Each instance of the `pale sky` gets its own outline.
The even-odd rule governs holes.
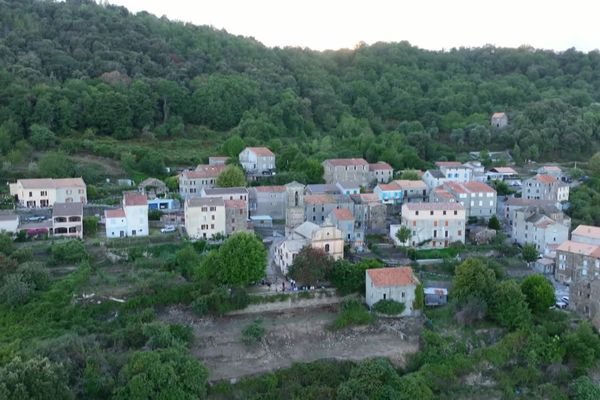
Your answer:
[[[268,46],[294,46],[307,47],[317,50],[345,48],[352,48],[361,41],[371,44],[379,41],[394,42],[405,40],[422,48],[437,50],[463,46],[471,47],[489,44],[505,47],[528,45],[538,48],[562,50],[572,47],[585,51],[600,49],[600,3],[596,0],[508,0],[500,1],[476,0],[231,0],[109,0],[110,4],[123,5],[133,12],[144,10],[161,17],[165,14],[169,19],[216,27],[238,35],[253,37]]]

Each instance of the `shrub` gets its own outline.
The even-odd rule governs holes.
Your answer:
[[[242,289],[236,288],[232,289],[228,289],[224,287],[220,287],[215,289],[209,294],[199,297],[192,302],[191,306],[194,313],[201,317],[209,315],[221,316],[231,311],[244,308],[249,304],[250,299],[246,292]]]
[[[343,329],[353,325],[364,325],[371,324],[374,320],[374,318],[363,305],[358,300],[353,299],[347,300],[341,305],[341,310],[338,316],[334,321],[332,327],[335,330]]]
[[[33,253],[31,248],[27,247],[22,247],[17,249],[11,254],[11,258],[15,260],[16,262],[20,264],[25,262],[30,261],[33,259]]]
[[[99,219],[97,217],[93,216],[83,217],[83,231],[86,237],[93,237],[97,234],[98,228]]]
[[[242,341],[246,346],[254,345],[260,342],[265,335],[266,331],[262,323],[262,320],[259,319],[254,321],[245,327],[242,331]]]
[[[175,324],[171,325],[159,321],[145,324],[142,329],[143,333],[147,338],[147,345],[152,349],[175,347],[182,346],[187,346],[193,341],[193,333],[191,327]]]
[[[381,300],[375,303],[372,308],[376,312],[388,315],[397,315],[402,313],[406,308],[405,304],[394,300],[384,299],[386,300]]]
[[[163,212],[159,210],[153,209],[148,212],[148,219],[151,221],[160,221],[160,219],[163,214]]]
[[[6,276],[4,284],[0,288],[0,299],[5,303],[11,306],[22,304],[24,304],[29,301],[33,293],[33,289],[30,284],[24,281],[20,274],[11,274]]]
[[[22,280],[30,286],[34,290],[45,290],[49,288],[50,284],[50,274],[48,270],[42,263],[36,262],[28,262],[20,265],[17,269],[17,273],[21,274]]]
[[[65,242],[54,244],[51,249],[52,260],[56,263],[77,263],[88,259],[89,256],[83,242],[79,240],[70,240]]]

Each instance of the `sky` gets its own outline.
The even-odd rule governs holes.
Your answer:
[[[395,42],[406,40],[419,47],[434,50],[449,49],[453,47],[475,47],[490,44],[502,47],[516,47],[524,45],[561,51],[573,47],[584,52],[600,48],[600,25],[597,21],[600,5],[597,0],[509,0],[500,1],[478,0],[246,0],[107,0],[112,4],[125,6],[132,12],[145,11],[174,20],[212,26],[234,34],[252,37],[270,47],[284,46],[308,47],[316,50],[354,48],[358,43]]]

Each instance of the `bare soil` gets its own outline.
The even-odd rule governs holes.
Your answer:
[[[181,308],[173,307],[166,310],[159,318],[169,322],[191,325],[197,337],[190,351],[209,368],[212,382],[223,380],[235,381],[243,377],[288,367],[295,362],[309,362],[322,359],[359,360],[375,357],[387,357],[398,366],[404,366],[408,356],[418,351],[419,345],[418,340],[423,321],[419,318],[387,319],[378,321],[374,326],[352,328],[335,332],[327,329],[337,314],[334,308],[308,309],[299,309],[282,313],[199,319],[190,312]],[[259,344],[252,346],[244,345],[241,340],[241,331],[255,319],[261,319],[267,333]]]

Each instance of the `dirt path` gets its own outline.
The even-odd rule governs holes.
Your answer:
[[[383,321],[374,326],[349,329],[342,332],[332,332],[326,328],[335,317],[335,311],[327,309],[308,309],[276,314],[262,315],[263,325],[266,329],[267,333],[261,343],[253,347],[247,347],[240,341],[242,329],[259,316],[228,317],[216,319],[197,319],[189,312],[176,308],[172,308],[160,317],[169,322],[191,325],[196,335],[196,340],[191,351],[210,369],[210,381],[235,380],[245,376],[262,373],[291,366],[292,362],[309,362],[321,359],[334,359],[357,360],[373,357],[386,357],[399,366],[405,365],[407,355],[418,351],[418,335],[422,321],[413,318],[405,319],[399,322]]]

